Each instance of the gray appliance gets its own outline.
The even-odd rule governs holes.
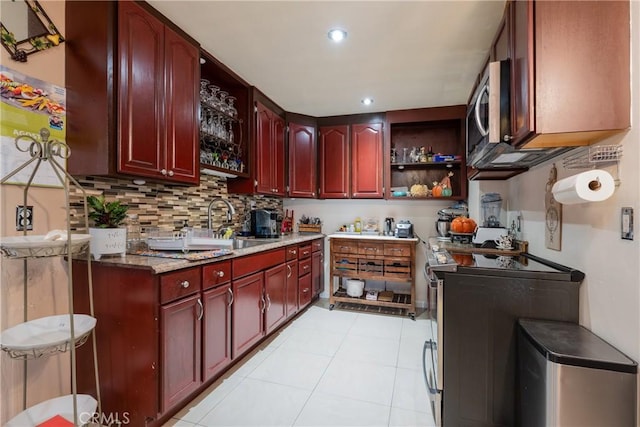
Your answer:
[[[519,403],[520,425],[524,427],[565,426],[596,427],[607,426],[635,426],[637,363],[633,361],[589,330],[575,323],[524,319],[519,319],[518,343]]]
[[[262,209],[251,210],[251,225],[250,229],[253,236],[257,238],[275,238],[279,237],[278,213],[274,211]]]
[[[413,227],[412,223],[408,220],[401,220],[396,224],[395,233],[395,237],[402,238],[413,238]]]

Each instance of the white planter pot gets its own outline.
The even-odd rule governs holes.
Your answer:
[[[125,257],[126,253],[126,239],[127,235],[125,226],[120,228],[89,228],[89,234],[91,235],[90,248],[90,252],[96,260],[100,259],[102,255],[109,255],[118,254],[122,257]]]

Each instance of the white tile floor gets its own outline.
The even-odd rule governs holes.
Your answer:
[[[313,306],[253,352],[177,414],[165,426],[361,426],[434,426],[420,364],[423,345],[430,333],[425,316],[420,316],[414,321],[408,318],[341,311],[329,311],[323,301]]]

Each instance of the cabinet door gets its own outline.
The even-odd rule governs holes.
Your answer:
[[[118,55],[119,61],[118,114],[119,132],[118,159],[118,172],[158,178],[166,162],[164,131],[165,127],[164,95],[164,25],[133,2],[118,2]],[[96,120],[106,120],[106,118],[96,118]]]
[[[349,198],[349,167],[350,163],[349,140],[349,129],[348,125],[321,127],[319,139],[320,163],[320,198]]]
[[[270,194],[273,192],[274,186],[272,181],[271,166],[271,133],[272,111],[257,101],[256,106],[257,110],[256,115],[256,166],[257,164],[256,176],[257,184],[256,189],[257,193]]]
[[[274,185],[274,190],[272,195],[285,196],[286,194],[285,169],[285,120],[274,114],[272,122],[272,146],[271,150],[272,174],[272,181]]]
[[[202,300],[204,309],[202,339],[202,365],[203,370],[202,375],[205,382],[226,368],[232,360],[231,349],[231,312],[232,296],[230,283],[204,292]]]
[[[295,314],[298,310],[298,260],[293,260],[286,263],[286,269],[287,267],[286,276],[286,313],[287,318]]]
[[[287,270],[285,265],[282,264],[264,271],[265,293],[266,308],[265,313],[265,328],[267,335],[282,323],[286,318],[286,298]]]
[[[323,291],[324,287],[323,277],[324,277],[323,255],[323,251],[317,251],[312,254],[311,272],[312,288],[312,297],[316,297]]]
[[[165,59],[166,83],[165,96],[166,113],[165,117],[167,153],[166,158],[166,172],[169,180],[195,184],[199,184],[199,125],[198,120],[200,60],[199,51],[197,47],[189,43],[168,27],[165,31]]]
[[[182,299],[172,303],[161,306],[160,310],[161,322],[161,375],[162,379],[161,396],[161,412],[165,412],[197,389],[201,383],[201,326],[200,319],[202,315],[202,307],[199,293],[190,297]]]
[[[358,124],[351,127],[351,198],[382,198],[383,194],[382,153],[383,153],[382,124]]]
[[[511,10],[513,14],[512,25],[512,42],[513,52],[511,64],[512,70],[512,103],[512,144],[517,145],[535,131],[534,112],[534,60],[533,56],[534,4],[532,0],[514,1]]]
[[[265,303],[263,294],[264,284],[263,272],[260,272],[232,281],[232,288],[234,299],[232,306],[232,320],[233,340],[232,358],[236,358],[248,350],[251,346],[259,341],[264,334],[264,315]]]
[[[317,178],[317,147],[314,127],[301,125],[289,122],[289,197],[316,198]]]

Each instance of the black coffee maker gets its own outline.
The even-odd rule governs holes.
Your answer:
[[[276,238],[280,236],[280,229],[278,221],[278,212],[264,209],[251,210],[251,235],[257,238]]]

